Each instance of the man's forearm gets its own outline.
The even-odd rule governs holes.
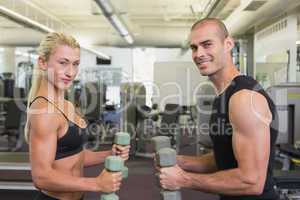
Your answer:
[[[217,171],[217,168],[215,162],[213,153],[209,153],[201,156],[183,156],[181,155],[177,156],[178,164],[181,168],[187,171],[193,172],[204,173],[211,173]]]
[[[95,165],[100,164],[104,162],[106,157],[112,155],[112,151],[110,150],[106,151],[102,151],[94,152],[90,150],[84,150],[84,165],[85,167]]]
[[[207,192],[228,195],[256,195],[261,193],[263,185],[251,178],[243,175],[240,169],[237,168],[235,169],[221,171],[211,174],[198,174],[187,172],[185,172],[182,178],[183,182],[182,183],[182,187],[190,188]]]

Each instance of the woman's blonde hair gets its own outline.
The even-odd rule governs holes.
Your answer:
[[[80,49],[80,46],[76,39],[70,35],[58,32],[52,32],[48,34],[47,34],[43,40],[41,41],[39,46],[37,50],[39,56],[47,62],[52,54],[58,46],[63,45],[65,45],[75,49],[77,48]],[[42,71],[37,64],[34,67],[32,75],[32,84],[28,96],[27,111],[29,108],[29,106],[32,101],[36,96],[39,89],[42,78]],[[27,122],[25,128],[25,137],[26,141],[29,141],[28,132],[29,132],[28,127],[29,129],[28,119],[27,117]]]

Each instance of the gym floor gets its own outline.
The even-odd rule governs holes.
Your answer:
[[[126,165],[129,169],[129,177],[123,181],[121,189],[118,193],[120,200],[131,200],[136,199],[151,200],[155,200],[160,199],[160,189],[158,186],[158,180],[155,175],[155,172],[152,159],[148,158],[135,157],[131,156],[129,161],[126,162]],[[0,200],[33,200],[36,195],[37,191],[22,191],[18,190],[13,191],[5,190],[0,190]],[[182,189],[182,199],[189,200],[216,200],[219,198],[215,195],[209,194],[198,191]],[[31,179],[30,172],[8,171],[0,170],[0,174],[1,180],[17,179],[21,181],[30,181]],[[98,175],[102,170],[104,165],[99,165],[91,167],[85,168],[85,176],[90,177],[94,177]],[[85,195],[84,200],[93,200],[100,199],[100,193],[88,192]],[[181,154],[190,155],[194,154],[195,150],[195,146],[192,145],[182,149]],[[21,160],[22,163],[28,158],[9,157],[9,152],[6,156],[1,155],[1,159],[6,161]],[[110,148],[110,146],[101,146],[101,149],[105,149]],[[24,147],[23,152],[29,151],[27,147]],[[188,143],[192,141],[184,141]]]
[[[160,199],[160,189],[158,186],[158,179],[156,178],[152,159],[148,158],[137,157],[131,156],[126,165],[129,169],[129,176],[127,179],[123,180],[121,189],[118,193],[120,200],[134,200],[138,199],[149,200],[156,200]],[[33,200],[37,193],[37,191],[5,190],[0,190],[0,200]],[[30,171],[16,171],[0,170],[0,180],[5,181],[17,180],[20,181],[31,181]],[[217,195],[209,194],[194,190],[182,189],[182,199],[187,200],[215,200],[219,199]],[[0,161],[11,162],[28,162],[28,153],[23,153],[28,151],[28,147],[25,146],[22,150],[23,152],[13,154],[5,152],[0,154]],[[182,145],[186,146],[180,150],[180,154],[187,155],[195,155],[196,145],[185,145],[187,144],[191,144],[194,139],[192,138],[182,138]],[[85,168],[85,176],[90,177],[94,177],[99,175],[103,168],[103,164],[91,167]],[[93,200],[100,199],[100,193],[87,192],[85,195],[84,200]],[[109,149],[112,145],[101,145],[101,150]],[[278,169],[282,166],[278,163],[274,167]],[[4,142],[0,142],[0,144]]]
[[[129,169],[129,178],[123,181],[121,189],[118,193],[120,200],[131,200],[136,199],[151,200],[155,200],[160,199],[159,193],[160,191],[157,180],[155,176],[155,171],[153,167],[153,160],[145,158],[133,158],[126,163]],[[15,191],[1,190],[0,192],[1,200],[33,200],[36,194],[36,191]],[[183,189],[182,192],[182,199],[195,200],[215,200],[219,198],[214,195],[191,190],[187,190]],[[102,171],[102,166],[93,166],[85,169],[85,175],[89,177],[93,177],[98,175]],[[85,194],[85,200],[93,200],[100,199],[100,193],[89,192]],[[14,172],[14,176],[17,176],[21,179],[26,179],[31,175],[24,173],[18,173]],[[7,172],[3,171],[0,175],[3,179],[5,173],[8,176]]]

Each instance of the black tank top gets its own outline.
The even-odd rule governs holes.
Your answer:
[[[62,114],[66,119],[68,123],[69,126],[67,131],[62,137],[57,140],[57,146],[55,160],[57,160],[70,156],[74,155],[82,151],[83,149],[84,138],[85,128],[81,128],[76,124],[69,120],[65,114],[54,104],[46,98],[42,96],[37,96],[31,101],[29,106],[31,106],[34,101],[39,98],[43,98],[44,99],[56,107]]]
[[[275,150],[275,143],[277,136],[278,117],[275,108],[274,104],[268,95],[258,83],[252,77],[246,76],[241,75],[236,77],[235,77],[231,83],[223,93],[216,97],[213,103],[212,112],[210,120],[210,136],[212,140],[213,144],[213,150],[215,158],[215,161],[219,170],[233,169],[238,167],[237,162],[234,156],[232,144],[232,127],[229,120],[229,101],[232,95],[237,92],[244,89],[255,91],[263,95],[266,99],[268,103],[270,110],[272,114],[272,122],[270,126],[270,154],[265,185],[264,189],[262,194],[257,196],[233,196],[221,195],[221,200],[265,200],[278,199],[274,189],[273,171],[273,167]]]

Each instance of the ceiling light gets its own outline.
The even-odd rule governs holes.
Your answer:
[[[54,32],[54,30],[46,26],[35,21],[18,13],[0,5],[0,13],[4,14],[4,16],[20,24],[20,23],[30,27],[35,28],[43,32]]]
[[[31,28],[35,29],[42,32],[47,33],[53,32],[56,31],[38,22],[33,20],[14,11],[0,5],[0,14],[2,14],[7,18],[19,24],[24,25]],[[110,59],[110,57],[109,56],[105,54],[92,49],[83,45],[81,45],[82,48],[99,56],[106,59]]]
[[[124,38],[129,44],[132,44],[134,42],[132,37],[130,36],[132,35],[127,34],[129,35],[125,35]]]
[[[94,0],[102,11],[102,12],[112,25],[123,38],[130,44],[134,43],[133,42],[133,38],[129,32],[127,27],[126,26],[122,21],[118,15],[116,13],[109,1],[110,0]]]

